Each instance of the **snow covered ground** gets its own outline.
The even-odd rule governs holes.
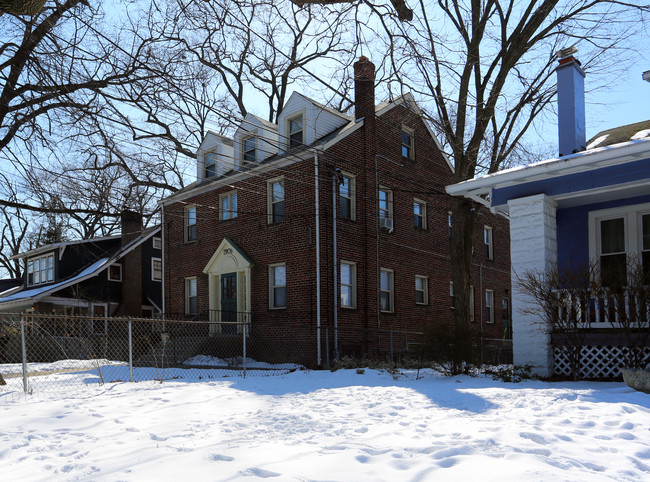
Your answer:
[[[87,379],[93,386],[71,396],[52,398],[13,396],[0,386],[0,480],[253,480],[257,479],[294,480],[402,481],[407,480],[650,480],[650,396],[636,392],[621,383],[547,383],[533,380],[511,385],[488,378],[444,377],[433,372],[406,372],[395,381],[390,374],[374,370],[329,372],[299,371],[284,375],[207,379],[203,370],[188,369],[185,378],[163,382],[111,383],[98,387],[92,372],[69,374]],[[111,367],[113,379],[126,379],[128,367]]]

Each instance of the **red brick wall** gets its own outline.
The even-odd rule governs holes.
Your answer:
[[[337,238],[338,260],[357,262],[357,309],[338,309],[339,345],[340,352],[375,353],[379,339],[376,330],[387,330],[381,337],[385,345],[388,330],[422,331],[432,324],[453,321],[449,292],[451,265],[448,214],[451,203],[443,188],[452,182],[451,171],[421,119],[408,109],[399,106],[375,119],[375,144],[365,145],[366,131],[360,129],[319,155],[320,178],[322,325],[329,328],[330,348],[333,352],[332,229],[332,169],[337,168],[356,176],[356,221],[337,218]],[[202,272],[224,237],[230,238],[252,261],[252,298],[253,326],[283,330],[293,342],[294,358],[313,365],[316,358],[316,276],[314,162],[312,157],[268,174],[257,174],[237,184],[238,200],[238,218],[219,222],[219,194],[230,191],[231,187],[214,190],[165,206],[165,291],[167,313],[182,313],[184,309],[184,278],[194,275],[198,280],[198,310],[208,312],[208,278]],[[477,228],[472,282],[475,289],[475,327],[491,337],[502,337],[501,298],[510,295],[509,237],[507,221],[486,211],[480,214]],[[280,262],[287,265],[287,309],[268,310],[268,265]],[[267,179],[284,176],[286,219],[272,226],[267,223]],[[378,268],[394,269],[395,313],[379,313],[378,308]],[[394,231],[390,233],[378,229],[377,184],[393,190]],[[197,204],[197,242],[184,244],[183,209],[188,204]],[[401,153],[402,124],[414,130],[415,160],[403,159]],[[495,290],[495,324],[482,324],[484,289]],[[427,202],[427,230],[416,228],[413,221],[413,198]],[[428,306],[415,304],[415,275],[428,276]],[[494,260],[484,259],[483,224],[493,227]]]

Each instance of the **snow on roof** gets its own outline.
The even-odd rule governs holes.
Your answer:
[[[61,289],[81,281],[94,275],[102,269],[111,258],[105,257],[90,265],[76,275],[60,282],[48,285],[23,290],[0,299],[0,303],[6,303],[33,298],[36,299],[54,291]]]

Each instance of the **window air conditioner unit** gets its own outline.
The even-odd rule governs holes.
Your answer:
[[[393,219],[389,218],[382,217],[381,219],[380,217],[380,228],[387,230],[390,232],[394,231],[393,230]]]

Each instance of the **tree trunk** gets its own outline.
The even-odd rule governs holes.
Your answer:
[[[470,299],[471,269],[473,245],[477,212],[473,202],[464,198],[452,198],[452,205],[451,255],[452,259],[452,275],[455,303],[454,317],[457,328],[469,329],[470,311]]]

